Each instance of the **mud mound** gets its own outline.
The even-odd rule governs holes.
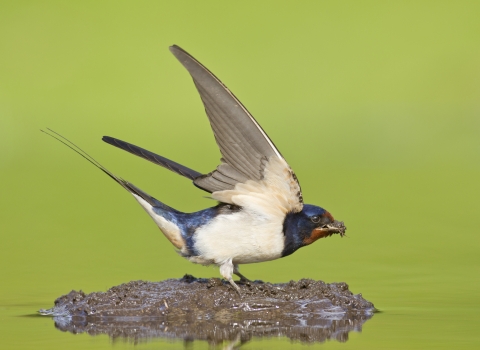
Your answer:
[[[242,296],[241,298],[227,282],[217,279],[199,279],[186,274],[182,279],[174,279],[158,282],[134,281],[110,288],[107,292],[97,292],[86,294],[81,291],[73,291],[56,299],[54,308],[38,311],[43,315],[54,316],[57,328],[74,333],[107,334],[114,338],[120,337],[128,340],[139,341],[157,337],[180,338],[186,340],[206,340],[214,344],[226,341],[243,343],[255,336],[286,336],[292,339],[308,342],[320,342],[329,339],[344,341],[348,340],[348,331],[361,331],[361,325],[372,316],[375,311],[374,305],[359,294],[355,295],[350,292],[346,283],[327,283],[306,279],[280,284],[264,283],[260,281],[250,282],[240,285]]]

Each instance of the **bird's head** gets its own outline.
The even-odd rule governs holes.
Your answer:
[[[328,211],[320,207],[306,204],[300,212],[287,214],[284,223],[285,245],[283,256],[289,255],[298,249],[302,247],[310,244],[321,238],[327,237],[338,233],[341,237],[345,236],[346,227],[343,222],[336,221]]]

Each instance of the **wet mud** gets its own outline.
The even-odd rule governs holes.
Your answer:
[[[361,294],[353,295],[346,283],[328,283],[306,279],[278,284],[273,284],[256,281],[239,284],[242,294],[241,298],[228,283],[217,278],[199,279],[186,274],[182,279],[172,279],[159,282],[134,281],[110,288],[108,291],[86,294],[81,291],[73,291],[56,299],[52,309],[38,311],[43,315],[53,316],[57,329],[74,333],[87,333],[91,335],[107,334],[114,339],[137,342],[147,341],[156,338],[177,338],[186,341],[205,340],[214,345],[227,342],[239,346],[255,337],[273,337],[284,336],[291,339],[309,343],[330,340],[347,341],[349,331],[361,331],[363,323],[372,317],[375,310],[374,305],[363,298]]]

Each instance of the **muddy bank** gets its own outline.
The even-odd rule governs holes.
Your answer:
[[[107,334],[113,338],[122,338],[136,342],[158,337],[180,338],[186,340],[206,340],[214,344],[228,341],[243,343],[254,337],[283,336],[304,342],[320,342],[330,339],[346,342],[349,331],[360,331],[362,324],[372,316],[375,310],[374,305],[361,296],[350,292],[346,283],[327,283],[306,279],[280,284],[273,284],[256,281],[240,285],[242,297],[237,294],[228,283],[219,279],[199,279],[186,274],[182,279],[174,279],[158,282],[134,281],[110,288],[107,292],[97,292],[86,294],[81,291],[73,291],[55,300],[54,308],[39,311],[42,315],[54,316],[55,325],[58,329],[74,333]]]

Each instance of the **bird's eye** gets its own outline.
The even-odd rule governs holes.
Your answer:
[[[316,215],[311,217],[311,221],[314,223],[319,223],[321,218],[320,216]]]

